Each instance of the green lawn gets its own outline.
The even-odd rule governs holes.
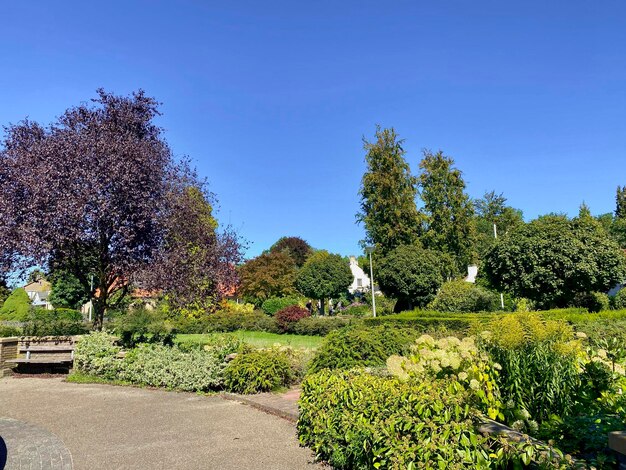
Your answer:
[[[307,348],[309,349],[316,348],[320,345],[323,338],[318,336],[295,335],[287,334],[278,334],[265,332],[251,331],[238,331],[230,333],[220,333],[226,335],[231,335],[236,337],[255,347],[270,347],[277,344],[284,346],[290,346],[296,348]],[[189,343],[203,343],[211,334],[178,334],[175,340],[178,343],[182,342]]]

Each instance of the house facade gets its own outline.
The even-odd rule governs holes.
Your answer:
[[[40,280],[32,282],[28,284],[23,287],[27,294],[30,300],[32,305],[36,307],[40,307],[44,308],[48,310],[52,310],[53,308],[52,304],[49,302],[48,298],[50,294],[51,289],[51,285],[48,281]]]
[[[359,266],[357,262],[356,257],[352,256],[350,258],[350,269],[352,273],[353,277],[353,281],[348,289],[351,294],[367,292],[370,290],[370,279],[363,269]]]

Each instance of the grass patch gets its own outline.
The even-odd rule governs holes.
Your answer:
[[[67,382],[81,384],[98,384],[119,385],[128,386],[132,385],[131,383],[117,380],[110,380],[97,376],[88,374],[75,370],[68,375],[65,380]]]
[[[323,338],[319,336],[296,335],[288,334],[279,334],[257,331],[236,331],[231,333],[222,333],[225,335],[231,335],[249,344],[254,347],[261,348],[271,347],[277,344],[284,346],[290,346],[295,348],[310,349],[317,348],[321,343]],[[175,343],[198,344],[206,344],[211,334],[178,334],[175,339]]]

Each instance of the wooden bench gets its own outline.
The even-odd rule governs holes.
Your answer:
[[[56,366],[70,368],[74,359],[74,355],[75,341],[73,337],[26,337],[19,340],[18,345],[17,357],[13,359],[9,359],[5,361],[16,366],[25,365],[49,366],[53,368]]]

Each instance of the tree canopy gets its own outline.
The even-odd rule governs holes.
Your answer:
[[[379,261],[376,271],[376,280],[382,291],[387,295],[398,299],[401,304],[409,309],[416,307],[423,307],[433,300],[438,289],[445,280],[444,274],[445,270],[444,265],[445,261],[442,254],[421,247],[417,245],[404,245],[395,248]]]
[[[465,192],[465,185],[461,171],[454,167],[454,162],[452,158],[446,156],[440,151],[434,154],[425,150],[420,165],[421,173],[419,177],[420,195],[423,201],[427,224],[427,230],[423,238],[424,245],[428,248],[448,253],[454,258],[458,273],[464,272],[467,265],[476,261],[475,244],[475,228],[473,219],[474,213],[473,206],[469,197]]]
[[[156,262],[167,245],[169,227],[166,216],[172,213],[169,209],[171,189],[178,185],[182,172],[154,119],[159,113],[159,104],[140,90],[130,96],[118,96],[98,89],[98,97],[90,103],[70,108],[47,128],[27,120],[6,128],[7,135],[0,153],[0,270],[7,272],[13,269],[35,265],[65,270],[75,276],[93,301],[96,328],[101,327],[105,312],[127,293],[137,275]],[[188,278],[180,277],[176,281],[184,283]],[[91,274],[95,281],[91,289]]]
[[[290,295],[295,293],[295,282],[297,270],[294,260],[290,255],[282,251],[263,253],[263,254],[246,262],[239,268],[240,284],[239,293],[245,300],[259,306],[266,300],[272,297],[280,297]]]
[[[604,292],[626,278],[626,258],[622,250],[609,236],[600,223],[592,218],[584,217],[569,220],[566,216],[550,215],[541,217],[527,224],[517,226],[507,235],[499,239],[489,252],[485,261],[485,272],[491,284],[516,296],[530,299],[545,308],[568,306],[577,294],[597,291]]]
[[[383,254],[398,246],[411,244],[417,241],[421,233],[422,216],[417,209],[415,200],[417,192],[416,186],[417,180],[411,173],[410,168],[404,157],[403,141],[399,139],[394,129],[382,129],[377,126],[375,143],[364,140],[366,171],[363,176],[359,193],[361,200],[357,221],[363,223],[366,234],[364,244],[375,244]]]
[[[352,282],[353,278],[348,262],[338,254],[331,254],[324,250],[320,250],[311,256],[297,274],[296,283],[297,289],[305,296],[321,301],[321,313],[324,313],[325,299],[337,297],[346,291]]]
[[[282,237],[270,247],[269,252],[285,252],[292,257],[297,267],[303,266],[309,256],[313,253],[313,249],[306,241],[299,237],[293,236],[288,237]]]

